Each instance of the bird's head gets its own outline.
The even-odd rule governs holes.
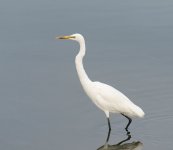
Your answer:
[[[76,34],[69,35],[65,36],[60,36],[56,37],[56,39],[69,40],[73,40],[79,42],[85,39],[83,37],[81,34],[76,33]]]

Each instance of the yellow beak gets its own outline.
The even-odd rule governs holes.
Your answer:
[[[72,39],[76,37],[74,36],[59,36],[55,38],[58,39],[71,39],[72,37]]]

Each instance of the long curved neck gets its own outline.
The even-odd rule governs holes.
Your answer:
[[[83,38],[80,42],[79,40],[80,48],[80,50],[76,57],[75,62],[78,75],[78,76],[83,87],[88,83],[92,82],[91,81],[85,71],[83,65],[83,58],[85,55],[86,48],[85,46],[85,42]]]

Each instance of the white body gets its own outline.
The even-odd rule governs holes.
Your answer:
[[[120,113],[125,115],[131,118],[132,117],[142,117],[145,115],[144,114],[143,110],[132,102],[123,94],[119,91],[112,87],[106,84],[98,82],[92,82],[88,77],[84,69],[83,65],[83,61],[82,61],[85,54],[85,50],[86,50],[85,46],[85,42],[83,36],[79,34],[74,34],[70,36],[59,37],[61,38],[59,39],[69,39],[77,41],[80,45],[80,49],[78,54],[76,57],[75,62],[78,75],[83,88],[86,93],[89,97],[100,109],[104,111],[107,117],[109,118],[109,113]]]
[[[90,88],[85,88],[84,86],[84,90],[86,93],[90,98],[99,108],[105,112],[107,117],[109,117],[109,112],[114,113],[121,113],[127,116],[132,117],[143,117],[144,115],[144,113],[141,108],[140,108],[129,100],[126,96],[119,91],[112,87],[106,84],[98,82],[91,82],[91,85],[89,82],[88,87]]]

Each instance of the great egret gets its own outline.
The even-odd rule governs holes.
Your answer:
[[[109,135],[111,130],[111,126],[109,118],[109,114],[112,113],[117,113],[121,114],[128,119],[128,123],[125,129],[128,131],[128,128],[132,120],[131,118],[134,117],[140,117],[140,118],[144,116],[144,113],[142,109],[136,105],[131,101],[123,94],[122,93],[111,86],[100,82],[94,82],[90,80],[84,69],[83,64],[83,57],[85,56],[85,52],[86,50],[84,37],[80,34],[72,34],[72,35],[56,37],[57,39],[72,40],[76,41],[79,43],[80,47],[79,53],[77,55],[75,59],[75,62],[78,75],[80,81],[85,92],[92,101],[102,110],[103,110],[106,115],[109,129]]]

